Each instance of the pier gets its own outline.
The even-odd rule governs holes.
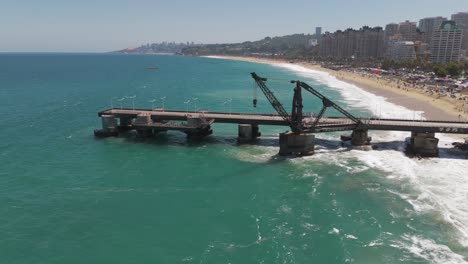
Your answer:
[[[255,73],[251,73],[255,82],[265,95],[277,114],[211,112],[207,111],[188,111],[157,109],[112,108],[101,111],[97,114],[102,120],[102,129],[96,130],[95,135],[100,137],[115,136],[130,130],[136,130],[139,135],[149,137],[165,131],[174,130],[185,132],[189,138],[201,138],[213,134],[212,124],[221,123],[238,124],[238,138],[240,143],[252,142],[261,135],[259,126],[288,126],[290,131],[279,134],[279,155],[295,154],[302,155],[310,155],[314,154],[315,134],[328,132],[347,131],[352,133],[348,136],[342,136],[341,140],[350,140],[352,145],[364,149],[370,145],[371,139],[368,135],[369,130],[382,131],[401,131],[412,132],[407,148],[415,155],[426,157],[438,157],[438,138],[435,137],[436,133],[468,135],[468,123],[459,121],[412,120],[398,119],[385,119],[354,116],[307,84],[300,81],[291,81],[295,86],[291,112],[287,112],[281,103],[266,85],[267,79],[260,77]],[[322,107],[319,113],[303,113],[302,91],[308,92],[321,100]],[[343,115],[342,117],[334,116],[325,117],[325,113],[328,108],[333,108]],[[257,106],[256,92],[254,92],[253,107]]]
[[[153,136],[159,133],[172,130],[184,132],[189,137],[201,138],[213,134],[212,123],[218,123],[239,124],[239,141],[244,142],[252,141],[260,135],[259,125],[276,126],[289,126],[288,122],[279,115],[275,114],[261,114],[243,113],[203,112],[151,109],[110,108],[99,112],[98,116],[102,118],[102,129],[95,131],[96,136],[116,136],[120,133],[132,130],[143,136]],[[341,131],[352,131],[350,138],[354,146],[361,146],[369,144],[368,130],[385,131],[403,131],[412,132],[410,146],[414,152],[426,156],[436,156],[438,140],[434,137],[436,133],[453,134],[468,134],[468,123],[464,122],[448,121],[420,120],[358,118],[366,129],[358,129],[353,121],[343,117],[326,117],[319,120],[313,133],[319,133]],[[293,142],[282,147],[282,154],[297,153],[306,155],[311,153],[310,149],[306,151],[301,150],[304,145],[313,146],[312,142],[300,144],[296,151],[288,151],[288,146],[294,146]],[[305,114],[303,118],[303,123],[306,128],[313,123],[315,114]],[[293,136],[284,136],[285,140],[280,140],[280,144]]]

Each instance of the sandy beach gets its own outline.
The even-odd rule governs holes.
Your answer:
[[[464,113],[463,109],[467,110],[468,106],[466,102],[461,101],[447,97],[437,98],[436,94],[433,96],[426,94],[420,90],[408,87],[401,88],[395,83],[380,79],[377,75],[365,75],[348,71],[338,71],[324,68],[317,64],[313,64],[304,62],[298,62],[297,64],[307,68],[328,73],[334,76],[338,79],[355,85],[364,90],[385,98],[390,102],[415,111],[423,111],[425,119],[436,120],[468,121],[468,114]],[[278,59],[268,59],[252,57],[222,56],[215,56],[221,58],[266,63],[288,63],[288,60]]]

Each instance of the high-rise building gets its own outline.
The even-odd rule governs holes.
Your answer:
[[[439,16],[437,17],[432,17],[424,18],[419,21],[419,27],[420,31],[425,33],[425,35],[422,41],[429,44],[431,43],[432,37],[434,31],[440,28],[440,26],[443,22],[447,20],[448,19],[443,17]]]
[[[345,59],[354,58],[360,60],[364,60],[372,58],[381,58],[384,54],[384,30],[380,27],[371,28],[369,27],[364,27],[359,30],[349,29],[343,31],[339,30],[334,33],[326,33],[322,36],[322,40],[320,42],[320,47],[319,54],[323,57],[329,57],[337,59]]]
[[[453,14],[451,17],[451,19],[457,23],[457,24],[462,26],[464,27],[468,27],[468,12],[458,12],[460,13]]]
[[[395,61],[407,61],[416,59],[415,43],[411,41],[390,41],[387,49],[386,56],[386,57]]]
[[[444,21],[441,25],[439,29],[434,31],[432,38],[431,47],[431,61],[435,63],[446,63],[455,61],[457,63],[460,59],[461,49],[462,45],[463,31],[454,21]]]
[[[425,61],[429,61],[430,57],[430,48],[429,44],[421,41],[417,41],[414,43],[415,47],[416,57],[419,58],[420,58]]]
[[[398,34],[398,29],[399,25],[395,23],[390,23],[385,26],[385,38],[387,41],[391,39],[395,39],[397,34]]]
[[[399,23],[399,27],[398,31],[401,36],[401,40],[406,41],[413,41],[417,40],[417,23],[415,22],[411,22],[407,20],[405,22]]]
[[[460,13],[453,14],[451,18],[457,24],[462,28],[464,32],[463,33],[464,36],[462,42],[462,49],[464,50],[466,58],[467,56],[468,58],[468,12],[458,12]]]
[[[322,34],[322,27],[316,27],[316,31],[315,32],[316,38],[318,42],[321,40]]]

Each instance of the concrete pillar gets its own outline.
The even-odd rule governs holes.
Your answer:
[[[128,117],[120,117],[120,122],[118,128],[118,129],[120,132],[124,132],[128,131],[132,129],[132,118]]]
[[[122,127],[126,127],[130,126],[132,122],[132,118],[126,117],[120,117],[120,124],[118,124]]]
[[[117,127],[118,129],[117,121],[114,115],[103,115],[101,116],[102,124],[102,129],[95,130],[94,132],[95,136],[100,137],[104,137],[117,136],[118,134]]]
[[[152,123],[152,120],[150,115],[146,115],[143,114],[139,115],[138,115],[134,122],[136,124],[138,124],[143,125]]]
[[[238,129],[238,139],[239,143],[245,143],[254,141],[255,139],[261,135],[259,131],[259,129],[258,125],[254,124],[239,124]]]
[[[368,130],[354,130],[351,137],[351,142],[353,146],[362,146],[367,145],[370,143],[370,139],[368,136]]]
[[[437,157],[439,153],[438,145],[439,139],[435,138],[435,134],[433,133],[424,133],[412,132],[411,139],[410,138],[409,148],[413,154],[418,155],[424,157]]]
[[[137,135],[142,138],[149,138],[155,136],[154,130],[152,129],[137,129],[136,132],[137,130]]]
[[[198,129],[195,131],[183,131],[187,134],[187,138],[196,140],[201,139],[212,134],[213,132],[214,131],[210,128],[212,127],[208,125],[209,126],[205,126],[202,128]]]
[[[296,154],[304,156],[312,155],[314,154],[315,140],[315,135],[310,133],[295,134],[291,132],[287,132],[285,133],[280,133],[279,143],[280,147],[279,155],[285,155]]]
[[[115,117],[116,116],[110,115],[103,115],[101,116],[102,122],[102,129],[105,130],[116,129],[118,125],[117,126],[117,121]]]

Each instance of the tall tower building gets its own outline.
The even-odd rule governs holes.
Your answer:
[[[408,61],[416,59],[415,45],[414,42],[410,41],[390,41],[386,53],[386,57],[391,59],[395,61]]]
[[[417,38],[417,23],[415,22],[411,22],[407,20],[406,21],[399,24],[399,34],[400,34],[403,41],[415,41]]]
[[[384,54],[384,30],[380,27],[371,28],[369,27],[364,27],[359,30],[349,29],[343,31],[339,30],[334,33],[325,33],[321,39],[319,52],[320,56],[338,59],[347,59],[354,58],[360,60],[366,60],[376,58],[381,58]]]
[[[318,43],[321,39],[322,37],[322,27],[316,27],[316,32],[315,32]]]
[[[396,36],[398,33],[398,29],[399,25],[395,23],[390,23],[385,26],[385,38],[388,42],[388,40],[396,38]]]
[[[462,28],[464,32],[463,33],[464,36],[462,42],[462,48],[465,52],[465,56],[468,57],[468,12],[458,12],[460,13],[453,14],[451,18],[453,18],[451,19]]]
[[[435,63],[459,62],[462,43],[463,34],[463,30],[453,21],[446,21],[441,24],[439,29],[434,31],[432,38],[431,47],[431,61]]]
[[[456,23],[465,27],[467,27],[468,25],[468,12],[458,12],[460,13],[453,14],[451,17],[452,20],[456,22]]]
[[[432,17],[424,18],[419,21],[419,28],[423,33],[424,31],[425,35],[423,41],[426,43],[430,44],[432,39],[433,32],[438,29],[439,29],[442,22],[446,21],[448,19],[440,16],[438,17]]]

